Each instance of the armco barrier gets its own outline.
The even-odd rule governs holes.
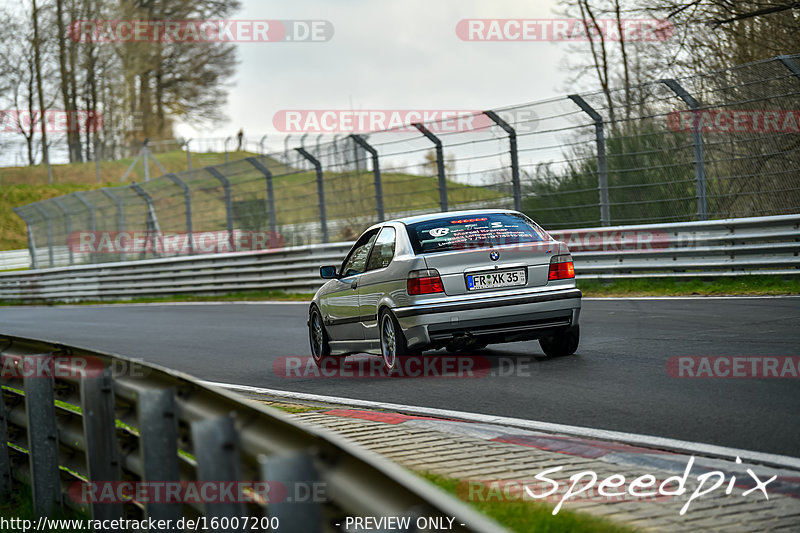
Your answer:
[[[5,499],[19,481],[31,484],[34,510],[38,516],[52,516],[62,505],[89,512],[93,519],[171,520],[171,527],[158,530],[179,531],[178,520],[203,520],[209,529],[220,531],[275,531],[305,533],[341,531],[347,516],[410,517],[412,524],[418,517],[453,518],[453,532],[495,532],[503,529],[460,502],[390,462],[324,430],[303,425],[280,412],[219,389],[208,387],[187,375],[117,356],[47,342],[0,335],[0,353],[3,389],[0,398],[0,500]]]
[[[667,224],[611,227],[552,232],[554,237],[568,242],[575,258],[577,278],[582,279],[715,276],[753,274],[800,275],[800,215],[778,216]],[[320,265],[340,262],[352,243],[335,243],[264,251],[195,256],[67,267],[21,272],[0,273],[0,299],[7,301],[49,302],[56,301],[109,300],[189,294],[216,295],[249,290],[281,290],[295,292],[314,292],[322,283],[317,271]]]

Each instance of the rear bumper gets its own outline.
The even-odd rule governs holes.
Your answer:
[[[571,326],[578,323],[581,304],[581,291],[575,288],[523,293],[500,297],[463,299],[399,308],[393,310],[410,347],[418,347],[445,344],[454,338],[467,335],[491,342],[501,342],[505,340],[520,340],[545,335],[557,329]]]

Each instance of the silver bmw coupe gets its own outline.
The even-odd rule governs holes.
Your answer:
[[[578,348],[581,293],[576,287],[573,261],[566,244],[555,240],[525,214],[509,210],[476,210],[439,213],[387,221],[372,226],[361,235],[340,265],[321,266],[321,277],[328,280],[316,293],[310,305],[308,325],[312,356],[318,365],[337,365],[349,354],[361,352],[382,356],[384,369],[390,373],[398,366],[398,357],[418,354],[427,349],[445,348],[452,352],[480,349],[489,344],[538,339],[545,356],[552,357],[573,354]]]

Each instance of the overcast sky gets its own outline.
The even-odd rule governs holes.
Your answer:
[[[565,94],[568,74],[562,66],[567,54],[568,43],[526,42],[465,42],[456,35],[456,23],[464,18],[551,18],[556,1],[490,0],[262,0],[243,0],[241,10],[231,18],[279,20],[313,19],[331,21],[335,34],[329,42],[237,43],[239,63],[225,112],[230,121],[212,128],[194,128],[181,124],[176,133],[189,137],[219,137],[233,135],[241,127],[249,138],[274,132],[272,117],[277,111],[290,109],[483,109],[549,98]]]

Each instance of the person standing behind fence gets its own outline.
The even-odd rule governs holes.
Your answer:
[[[237,151],[241,151],[242,150],[243,136],[243,130],[241,127],[237,134]]]

